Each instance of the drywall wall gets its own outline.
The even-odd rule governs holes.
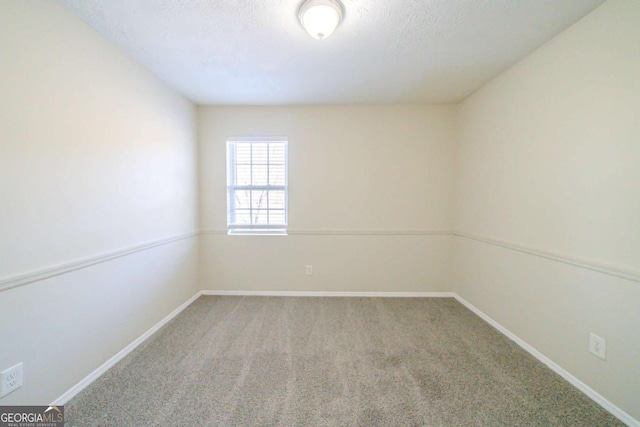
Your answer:
[[[1,399],[0,404],[48,404],[197,292],[197,240],[185,236],[197,229],[195,140],[195,108],[110,44],[57,1],[5,2],[0,3],[0,194],[0,370],[24,361],[24,387]],[[91,258],[95,264],[80,269],[76,261]],[[152,241],[165,244],[144,249],[138,245]],[[164,240],[174,236],[185,237],[175,241]],[[57,266],[70,264],[70,268],[58,270]],[[136,246],[135,254],[125,251]],[[44,269],[43,276],[33,274]]]
[[[636,419],[640,419],[640,309],[640,167],[640,57],[638,47],[640,43],[640,2],[633,0],[610,0],[462,103],[459,120],[459,140],[456,158],[456,231],[468,235],[455,238],[454,288],[460,295]],[[588,341],[590,331],[607,338],[607,360],[603,361],[589,354]]]
[[[205,234],[201,240],[201,276],[204,289],[230,290],[377,291],[431,291],[448,290],[450,286],[451,236],[445,233],[451,229],[452,165],[455,106],[315,106],[311,107],[198,107],[198,118],[200,165],[200,222]],[[227,136],[287,136],[289,141],[289,236],[226,236],[226,140]],[[305,276],[305,265],[313,265],[313,276]]]

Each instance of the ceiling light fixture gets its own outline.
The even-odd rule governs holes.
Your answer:
[[[343,7],[339,0],[307,0],[301,5],[298,16],[301,24],[310,35],[317,39],[323,39],[329,37],[334,31],[341,21],[343,14]]]

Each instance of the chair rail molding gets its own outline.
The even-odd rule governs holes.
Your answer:
[[[182,240],[198,236],[200,232],[194,231],[143,243],[100,254],[64,263],[36,270],[23,274],[0,279],[0,292],[4,291],[78,270],[119,258]]]
[[[636,282],[640,282],[640,270],[624,267],[616,266],[598,261],[584,259],[518,244],[491,238],[455,231],[454,236],[479,242],[523,253],[589,270],[616,277],[629,280]]]

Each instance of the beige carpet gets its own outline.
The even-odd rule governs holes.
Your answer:
[[[450,426],[617,426],[623,424],[452,298],[303,298],[281,297],[201,297],[161,330],[65,406],[69,426]]]

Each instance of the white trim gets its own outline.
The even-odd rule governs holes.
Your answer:
[[[243,135],[245,136],[227,136],[226,139],[227,142],[231,141],[234,142],[288,142],[288,136],[249,136]]]
[[[132,246],[109,252],[37,270],[24,274],[0,279],[0,292],[67,273],[108,261],[153,248],[196,236],[200,234],[199,232],[190,232]]]
[[[618,407],[567,371],[503,326],[476,307],[454,292],[454,298],[489,324],[547,366],[566,380],[571,384],[621,421],[631,427],[640,427],[640,422]]]
[[[237,228],[229,229],[227,234],[231,236],[287,236],[287,232],[286,228],[275,228]]]
[[[75,385],[52,402],[51,405],[64,405],[121,360],[134,350],[152,335],[181,312],[202,295],[202,292],[198,292],[182,304],[159,322],[152,327],[119,352],[113,356],[99,367],[88,375]]]
[[[272,296],[295,297],[375,297],[412,298],[452,298],[456,295],[451,292],[346,292],[324,291],[262,291],[240,290],[203,290],[201,295],[216,296]]]
[[[84,258],[36,270],[26,273],[0,279],[0,292],[78,270],[108,261],[160,246],[200,235],[228,235],[228,230],[204,230],[186,233],[131,246],[113,251]],[[292,230],[288,230],[287,235],[316,236],[449,236],[454,235],[454,231],[438,230]]]
[[[528,254],[559,262],[581,268],[637,282],[640,282],[640,271],[633,269],[611,265],[603,262],[588,260],[560,254],[527,246],[461,232],[454,232],[455,236],[464,238]]]
[[[454,298],[463,305],[504,335],[513,341],[541,362],[561,376],[571,384],[624,423],[631,427],[640,427],[640,422],[608,400],[520,338],[454,292],[333,292],[311,291],[241,291],[219,290],[201,290],[147,331],[51,403],[53,405],[64,405],[108,370],[121,360],[202,295],[229,296],[282,296],[311,297],[383,297]]]
[[[350,236],[442,236],[453,235],[453,231],[441,230],[290,230],[287,232],[291,235],[327,235]]]
[[[202,295],[216,295],[221,296],[225,295],[244,296],[296,296],[319,297],[392,297],[454,297],[455,293],[445,292],[317,292],[295,291],[223,291],[207,290],[205,291],[200,291],[186,301],[163,319],[148,330],[68,390],[52,402],[51,405],[64,405],[116,364],[123,359],[167,323],[175,317]]]
[[[394,236],[453,236],[455,232],[446,230],[295,230],[287,229],[287,235],[312,236]],[[204,235],[227,235],[227,230],[218,230],[211,229],[200,232]]]
[[[270,137],[227,137],[226,144],[227,208],[227,226],[230,235],[235,230],[240,228],[244,229],[251,228],[256,229],[260,228],[271,229],[282,229],[286,230],[288,222],[289,202],[289,191],[288,193],[289,179],[288,168],[289,162],[288,158],[289,146],[287,137],[278,138]],[[250,162],[252,176],[253,172],[253,146],[260,143],[284,145],[284,183],[281,185],[269,185],[269,172],[273,164],[270,159],[269,150],[267,150],[267,181],[266,185],[240,185],[237,181],[237,173],[238,161],[237,154],[238,144],[249,144],[251,148],[251,157]],[[258,190],[279,191],[283,192],[283,198],[284,206],[283,211],[284,217],[282,223],[272,223],[269,219],[269,202],[267,199],[267,214],[268,224],[264,225],[257,224],[253,224],[254,220],[250,218],[251,225],[237,224],[237,211],[235,199],[235,191]],[[251,203],[249,207],[250,212],[254,211]],[[251,234],[261,234],[256,232]]]

